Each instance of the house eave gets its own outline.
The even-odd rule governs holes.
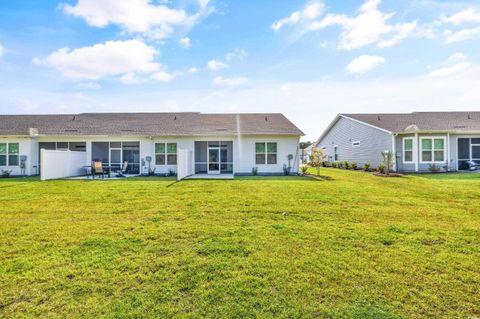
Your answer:
[[[403,131],[399,132],[394,132],[394,134],[401,135],[422,134],[448,134],[463,135],[480,134],[480,131],[476,130],[469,131],[465,131],[445,130],[420,130],[418,131],[413,131],[407,132]]]

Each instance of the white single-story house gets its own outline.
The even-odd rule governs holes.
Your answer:
[[[181,150],[188,152],[183,164],[190,174],[251,174],[254,167],[261,174],[283,174],[284,167],[290,167],[291,172],[298,172],[299,160],[299,139],[304,133],[281,114],[207,114],[191,112],[189,113],[102,113],[47,115],[0,115],[0,170],[9,170],[14,175],[36,175],[41,173],[41,149],[48,150],[64,151],[61,162],[55,164],[58,169],[77,154],[81,164],[88,166],[93,161],[99,161],[112,167],[119,166],[128,161],[128,174],[145,174],[153,170],[158,174],[165,174],[177,170],[177,162]]]
[[[392,151],[395,155],[394,169],[401,172],[429,172],[433,166],[442,170],[452,171],[467,170],[473,166],[480,164],[480,112],[417,112],[413,113],[391,114],[339,114],[328,127],[314,144],[316,147],[324,150],[329,161],[336,162],[343,161],[356,162],[359,166],[369,162],[373,168],[383,162],[382,151]]]

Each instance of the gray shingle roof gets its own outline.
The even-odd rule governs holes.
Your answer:
[[[64,135],[68,136],[83,135],[114,135],[157,136],[198,136],[233,135],[239,134],[250,135],[290,135],[299,136],[305,134],[284,116],[278,113],[236,114],[205,114],[193,112],[187,113],[93,113],[50,115],[0,115],[0,135],[33,135],[37,133],[41,136],[53,136]]]
[[[422,132],[422,131],[431,132],[461,132],[480,131],[480,112],[415,112],[413,113],[391,114],[340,114],[340,116],[345,116],[383,129],[395,133]]]

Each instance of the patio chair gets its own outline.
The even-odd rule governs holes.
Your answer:
[[[125,175],[124,175],[126,172],[128,168],[128,161],[124,161],[122,167],[119,169],[115,171],[116,175],[116,177],[125,177]]]
[[[102,162],[97,161],[93,161],[95,162],[92,162],[92,178],[94,178],[96,174],[97,175],[101,175],[102,177],[102,179],[104,179],[106,172],[103,167]]]
[[[467,164],[469,168],[470,171],[474,171],[479,169],[480,168],[480,164],[475,163],[477,162],[472,161],[468,161]]]

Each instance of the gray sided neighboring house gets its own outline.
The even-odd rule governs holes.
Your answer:
[[[395,170],[402,172],[429,172],[433,165],[442,170],[452,171],[467,170],[471,162],[480,164],[480,112],[417,112],[415,113],[389,114],[339,114],[320,137],[314,145],[318,148],[324,149],[329,161],[337,162],[342,161],[357,162],[359,166],[369,162],[374,168],[383,162],[381,153],[386,150],[391,151],[395,154]]]

